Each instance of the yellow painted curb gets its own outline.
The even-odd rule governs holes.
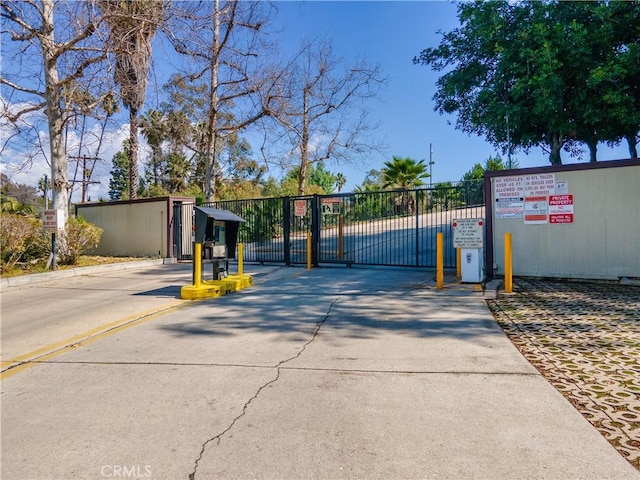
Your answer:
[[[221,280],[216,280],[204,281],[198,286],[193,285],[183,286],[181,289],[181,298],[185,300],[192,300],[217,297],[246,288],[252,285],[253,281],[251,276],[247,275],[231,275]]]
[[[3,380],[11,376],[35,365],[43,363],[52,358],[63,354],[71,350],[87,345],[96,341],[153,319],[187,305],[189,303],[178,301],[163,307],[157,308],[128,317],[96,328],[62,341],[54,343],[33,351],[2,362],[2,370],[0,373],[0,380]]]

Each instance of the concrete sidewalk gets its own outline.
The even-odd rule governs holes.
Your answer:
[[[398,478],[479,479],[639,479],[640,475],[517,351],[491,316],[481,293],[468,286],[436,290],[432,272],[394,269],[313,269],[281,268],[256,278],[255,287],[218,299],[189,303],[128,329],[68,351],[2,381],[2,479],[112,478],[124,472],[131,478],[394,479]]]

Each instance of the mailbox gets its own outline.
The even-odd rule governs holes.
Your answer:
[[[239,224],[245,220],[229,211],[206,207],[201,207],[195,206],[195,243],[202,243],[202,257],[200,261],[214,264],[214,275],[215,279],[219,279],[220,266],[220,262],[224,262],[224,272],[228,272],[228,258],[235,258]]]

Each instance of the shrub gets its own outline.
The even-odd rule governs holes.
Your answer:
[[[86,221],[83,217],[72,217],[67,221],[66,228],[66,233],[57,243],[57,251],[60,264],[72,265],[77,263],[79,257],[85,250],[95,248],[99,243],[103,230]]]
[[[26,241],[26,248],[22,256],[22,260],[26,262],[34,260],[40,260],[48,258],[51,252],[51,233],[45,230],[41,225],[37,225],[32,234]]]
[[[2,214],[0,217],[0,256],[4,266],[11,268],[20,260],[28,245],[28,239],[32,237],[36,232],[38,228],[38,224],[35,220],[27,218],[21,215],[7,214]]]

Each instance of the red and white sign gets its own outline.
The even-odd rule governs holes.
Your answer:
[[[494,180],[494,197],[495,199],[524,197],[524,176],[516,176],[514,177],[496,177]]]
[[[574,219],[574,209],[573,194],[565,194],[563,195],[550,195],[548,204],[549,212],[549,223],[554,224],[564,224],[573,223]]]
[[[532,197],[525,197],[524,206],[524,220],[525,224],[547,224],[547,219],[548,203],[547,201],[548,197],[544,196],[534,196]]]
[[[53,209],[44,210],[43,215],[42,221],[44,230],[48,232],[55,233],[58,231],[57,210]]]
[[[294,206],[295,208],[295,216],[305,216],[306,212],[307,201],[305,200],[295,200]]]

